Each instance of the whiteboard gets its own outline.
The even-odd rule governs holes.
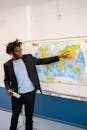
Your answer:
[[[25,54],[30,53],[34,56],[38,58],[44,58],[52,56],[55,56],[57,51],[61,52],[65,51],[64,49],[69,47],[69,50],[71,47],[72,53],[75,50],[75,51],[76,53],[76,57],[74,57],[76,61],[70,60],[72,61],[66,62],[65,60],[63,64],[69,64],[68,66],[72,65],[70,63],[70,62],[73,63],[73,67],[74,73],[72,70],[72,73],[71,74],[67,74],[72,76],[70,77],[74,77],[74,79],[67,77],[67,76],[66,74],[66,78],[63,76],[57,77],[56,75],[56,78],[53,78],[53,76],[51,72],[48,75],[48,81],[46,78],[46,74],[45,77],[42,73],[46,73],[48,71],[43,69],[46,67],[42,67],[42,70],[40,70],[37,72],[41,71],[43,72],[38,74],[40,81],[41,87],[45,94],[53,95],[56,96],[61,95],[63,97],[76,97],[76,99],[87,98],[87,60],[86,62],[87,56],[87,38],[73,38],[71,39],[64,39],[48,40],[38,41],[40,40],[34,41],[26,41],[24,45],[24,52]],[[49,55],[49,51],[47,52],[47,48],[48,49],[48,51],[50,47],[50,53],[52,53],[52,55]],[[66,68],[67,72],[65,73],[69,73],[67,65]],[[38,53],[38,49],[40,51],[45,51],[40,53]],[[44,55],[44,57],[41,57],[41,55]],[[56,50],[57,46],[58,48],[56,52]],[[77,54],[78,56],[80,58],[77,58]],[[80,67],[80,63],[81,61],[81,65]],[[76,51],[75,49],[78,48],[77,49]],[[48,55],[45,54],[48,53]],[[49,76],[50,74],[52,75],[50,76]],[[55,47],[56,45],[56,49]],[[67,45],[68,47],[66,47]],[[72,49],[73,47],[74,49]],[[84,58],[84,62],[83,60]],[[40,50],[41,49],[43,50]],[[69,70],[70,71],[70,68]],[[73,73],[73,76],[72,74]]]

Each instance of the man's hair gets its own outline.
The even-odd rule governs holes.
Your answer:
[[[15,41],[11,42],[8,43],[6,48],[6,52],[7,54],[11,54],[11,52],[13,52],[15,48],[15,47],[19,46],[20,48],[23,43],[21,42],[17,39]]]

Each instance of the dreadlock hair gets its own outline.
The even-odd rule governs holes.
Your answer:
[[[6,49],[6,53],[9,54],[10,54],[14,51],[15,47],[19,46],[20,48],[23,43],[21,42],[17,39],[15,41],[11,42],[8,43]]]

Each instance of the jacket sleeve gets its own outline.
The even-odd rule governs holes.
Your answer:
[[[41,58],[35,58],[34,56],[35,64],[37,65],[41,65],[48,64],[59,61],[59,57],[58,56],[54,56],[54,57],[45,58],[39,59]]]
[[[10,89],[10,79],[8,73],[8,69],[5,63],[4,66],[4,83],[7,90]]]

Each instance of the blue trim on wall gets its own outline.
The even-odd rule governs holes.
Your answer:
[[[52,96],[44,95],[37,94],[36,96],[37,102],[35,102],[35,113],[38,115],[40,115],[44,117],[48,117],[48,118],[61,121],[69,123],[73,125],[85,128],[87,128],[87,102],[80,101],[69,99],[68,99],[57,97]]]
[[[7,93],[6,89],[2,87],[0,87],[0,108],[7,109],[7,110],[11,110],[11,99],[9,95]]]
[[[73,125],[75,125],[85,128],[87,128],[87,102],[74,100],[70,99],[68,99],[57,97],[46,95],[36,94],[36,99],[35,103],[34,114],[44,117],[55,120],[69,123]],[[11,100],[10,95],[9,97],[5,89],[6,88],[0,88],[0,107],[4,109],[11,110]]]

